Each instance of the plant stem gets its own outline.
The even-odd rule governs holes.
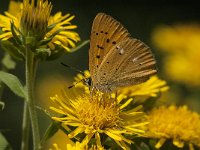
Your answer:
[[[5,84],[4,86],[3,82],[0,81],[0,100],[1,102],[1,98],[3,94]],[[7,72],[7,70],[3,69],[1,70]]]
[[[23,116],[22,131],[22,137],[21,146],[21,150],[29,150],[29,137],[30,125],[30,121],[28,108],[28,104],[25,99],[24,104]]]
[[[4,88],[5,87],[4,83],[0,81],[0,102],[3,102],[1,100],[3,99],[1,99],[3,94]],[[8,72],[8,70],[4,65],[2,62],[1,66],[2,64],[1,69],[1,71]]]
[[[33,144],[34,150],[38,150],[41,149],[40,142],[39,128],[38,124],[38,120],[36,110],[34,96],[33,92],[34,92],[35,75],[37,66],[37,62],[34,57],[34,55],[30,48],[27,45],[26,48],[26,80],[27,96],[27,100],[29,111],[30,118],[31,122],[33,138]]]

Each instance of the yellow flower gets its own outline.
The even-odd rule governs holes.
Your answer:
[[[128,97],[139,96],[156,97],[162,92],[164,92],[168,90],[169,88],[167,85],[166,81],[162,80],[161,80],[156,76],[152,76],[149,80],[141,84],[136,85],[127,87],[120,88],[118,91],[118,95],[119,94],[127,95]],[[87,79],[91,78],[90,77],[90,73],[87,69],[82,76],[82,74],[78,74],[75,78],[74,86],[82,88],[84,87],[86,92],[89,93],[90,91],[89,86],[86,86]],[[81,81],[83,82],[80,82]]]
[[[84,146],[83,148],[79,142],[76,143],[74,144],[75,143],[71,144],[66,144],[66,150],[84,150]],[[60,149],[56,143],[53,144],[54,149],[48,149],[51,150],[63,150],[61,149]]]
[[[156,97],[162,92],[164,92],[168,90],[170,88],[167,85],[166,81],[162,80],[161,80],[156,76],[152,76],[149,80],[141,84],[136,85],[128,87],[121,88],[119,91],[120,94],[128,95],[129,97],[138,96],[143,96]]]
[[[140,135],[144,133],[144,127],[147,123],[145,120],[145,114],[141,111],[141,106],[127,110],[125,110],[129,104],[133,101],[133,99],[129,99],[125,101],[123,100],[127,97],[120,95],[115,100],[109,98],[104,95],[100,95],[100,93],[93,93],[92,96],[88,94],[83,94],[82,96],[78,96],[78,95],[74,98],[69,98],[66,94],[61,97],[57,96],[50,98],[59,106],[55,107],[51,107],[49,108],[59,114],[59,117],[52,117],[52,119],[56,121],[61,122],[64,127],[69,129],[74,129],[68,134],[69,138],[74,138],[78,139],[78,135],[83,134],[85,135],[83,140],[79,141],[85,146],[91,141],[95,141],[98,148],[102,146],[102,138],[101,140],[102,135],[110,138],[116,142],[121,148],[125,149],[129,149],[127,144],[131,144],[133,142],[124,135]]]
[[[200,60],[200,50],[199,52],[200,46],[200,25],[177,25],[175,26],[170,26],[172,27],[164,26],[157,29],[156,29],[153,35],[153,41],[155,45],[160,50],[166,51],[167,53],[164,60],[164,70],[168,77],[172,80],[180,82],[190,86],[199,86],[200,84],[200,72],[199,68]]]
[[[90,81],[91,75],[90,77],[90,73],[87,69],[86,71],[85,69],[84,74],[80,74],[80,73],[75,76],[75,82],[74,83],[75,87],[80,88],[84,88],[86,93],[88,93],[89,95],[90,91],[89,87],[90,85],[88,87],[87,83],[88,84],[87,82],[89,78]]]
[[[46,39],[52,38],[50,42],[48,42],[48,47],[53,50],[55,49],[56,51],[56,46],[60,46],[64,48],[65,50],[70,51],[70,47],[71,48],[75,47],[75,42],[81,41],[80,40],[79,34],[70,30],[77,28],[77,26],[71,24],[71,20],[75,17],[69,15],[71,14],[67,14],[63,16],[61,12],[56,13],[54,16],[49,16],[50,14],[52,5],[46,0],[38,0],[35,8],[34,0],[24,0],[23,5],[20,3],[16,3],[12,1],[11,2],[9,7],[10,9],[10,13],[5,11],[5,15],[0,15],[0,29],[1,27],[4,33],[0,35],[0,39],[3,40],[7,40],[13,37],[11,30],[10,24],[11,20],[17,29],[15,33],[19,36],[21,32],[28,34],[28,35],[32,34],[32,32],[36,33],[39,30],[45,30],[40,32],[40,34],[44,35],[44,40]],[[15,5],[15,11],[16,11],[13,15],[14,9],[13,11]],[[51,26],[51,30],[46,29]]]
[[[180,148],[183,148],[184,144],[184,143],[188,143],[191,149],[193,148],[193,144],[199,147],[200,147],[200,118],[199,114],[196,113],[189,110],[188,110],[187,106],[185,106],[177,107],[172,105],[171,107],[162,106],[158,108],[153,109],[148,115],[149,124],[147,126],[148,129],[145,135],[150,138],[154,138],[159,139],[158,143],[156,144],[156,148],[160,148],[165,142],[168,139],[172,139],[174,145]]]
[[[20,21],[20,31],[26,39],[26,37],[34,37],[34,39],[38,41],[43,39],[47,31],[48,22],[50,15],[52,7],[51,3],[47,2],[49,1],[38,0],[36,6],[34,0],[23,0],[23,7],[21,16]]]
[[[96,146],[94,145],[90,147],[92,148],[88,148],[88,146],[84,146],[82,143],[78,142],[75,143],[67,137],[66,139],[65,137],[66,145],[66,149],[65,150],[104,150],[104,148],[103,147],[99,147],[99,148]],[[51,150],[62,150],[64,149],[61,149],[55,142],[53,145],[53,149],[48,149]]]
[[[188,47],[192,46],[191,45],[191,41],[192,43],[195,41],[197,42],[200,37],[200,25],[194,24],[187,25],[179,24],[181,25],[167,26],[163,26],[165,25],[156,28],[153,33],[152,35],[152,39],[155,45],[158,49],[159,50],[166,51],[172,53],[180,52],[181,53],[184,51],[188,51]]]

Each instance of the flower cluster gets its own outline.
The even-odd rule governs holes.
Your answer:
[[[193,149],[193,145],[200,147],[200,127],[199,129],[200,123],[200,115],[196,113],[189,110],[188,110],[187,106],[175,107],[177,106],[171,105],[173,106],[165,107],[167,106],[162,106],[158,108],[156,108],[149,112],[148,117],[149,123],[147,126],[147,131],[145,135],[150,138],[160,139],[156,145],[156,148],[160,148],[165,142],[165,141],[169,139],[173,140],[173,144],[179,148],[183,148],[185,143],[189,144],[189,146],[191,150]]]
[[[51,78],[46,78],[45,89],[39,88],[40,94],[44,100],[50,92],[57,93],[53,96],[51,96],[48,105],[50,112],[41,108],[50,118],[52,122],[41,141],[40,136],[34,96],[34,89],[36,69],[39,60],[50,60],[58,58],[64,51],[71,52],[76,50],[70,50],[76,47],[76,43],[80,41],[79,34],[74,31],[77,27],[70,22],[75,18],[69,14],[63,15],[59,12],[52,16],[51,13],[53,7],[49,0],[23,0],[23,2],[10,1],[9,10],[3,15],[0,14],[0,40],[2,48],[7,51],[6,55],[10,55],[19,60],[25,60],[25,71],[26,85],[21,84],[17,77],[8,73],[1,71],[1,81],[7,85],[16,94],[26,99],[24,107],[22,149],[27,149],[29,138],[26,138],[29,125],[28,121],[31,121],[33,140],[33,149],[40,149],[43,142],[59,131],[63,134],[65,143],[61,146],[59,141],[51,143],[51,150],[93,150],[118,149],[129,150],[136,146],[138,150],[153,147],[160,149],[172,141],[171,147],[184,148],[189,146],[190,150],[200,147],[200,115],[188,109],[186,105],[177,107],[176,105],[154,107],[155,102],[159,100],[161,94],[169,89],[166,81],[162,80],[156,75],[152,76],[146,81],[140,84],[124,87],[120,87],[111,93],[103,93],[99,89],[95,89],[91,83],[91,76],[89,71],[85,70],[83,74],[78,74],[75,78],[73,85],[69,86],[68,91],[60,91],[59,87],[63,87],[55,80]],[[200,80],[199,60],[200,54],[200,25],[178,25],[169,27],[165,26],[156,29],[153,35],[153,40],[158,49],[169,54],[165,59],[165,71],[170,79],[194,86],[200,86]],[[150,67],[147,65],[138,70],[143,74],[143,68]],[[145,54],[139,54],[138,58],[143,57]],[[65,79],[57,78],[64,83]],[[100,31],[101,37],[105,31]],[[103,50],[104,48],[97,45],[97,47]],[[96,36],[100,34],[96,32],[94,32]],[[8,59],[3,61],[10,63]],[[54,88],[48,88],[53,84]],[[104,34],[108,36],[108,31]],[[108,44],[111,39],[107,39]],[[113,44],[117,42],[111,40]],[[147,54],[146,58],[150,58]],[[120,25],[119,30],[122,30]],[[122,36],[125,35],[123,31]],[[143,64],[141,60],[140,65]]]
[[[50,16],[51,11],[52,7],[51,3],[48,2],[48,0],[38,0],[36,5],[33,0],[24,0],[23,3],[18,3],[11,0],[9,12],[5,12],[5,15],[0,15],[0,27],[3,32],[0,36],[0,38],[5,45],[4,47],[12,45],[7,40],[15,39],[16,43],[14,43],[16,47],[30,45],[38,51],[34,53],[48,53],[48,59],[55,59],[56,56],[63,52],[62,48],[66,50],[66,51],[70,51],[70,49],[75,47],[76,42],[80,41],[79,34],[71,30],[78,28],[76,27],[78,26],[70,24],[74,17],[69,14],[63,16],[61,12],[59,12],[52,16]],[[16,50],[10,54],[15,56],[13,57],[24,57],[26,51],[21,48],[21,49],[17,51],[16,48],[12,48]]]
[[[143,127],[148,123],[145,120],[145,115],[141,110],[142,106],[138,106],[129,110],[124,110],[133,100],[132,98],[125,101],[123,100],[127,97],[119,96],[115,99],[111,99],[105,96],[100,95],[100,93],[95,93],[92,97],[88,94],[80,96],[79,95],[74,99],[69,99],[66,94],[61,97],[56,96],[51,98],[54,102],[58,104],[58,107],[51,107],[49,108],[61,115],[57,117],[51,117],[56,121],[61,122],[64,127],[69,129],[70,132],[70,127],[76,127],[68,134],[69,138],[78,138],[78,135],[84,133],[84,137],[81,142],[85,146],[95,137],[97,147],[102,147],[102,135],[106,136],[115,141],[118,145],[124,149],[128,149],[127,144],[131,144],[133,142],[127,138],[123,135],[139,135],[144,133]]]
[[[199,60],[200,54],[200,42],[199,44],[200,36],[200,25],[194,24],[190,24],[192,25],[185,25],[163,26],[156,29],[155,30],[153,34],[153,41],[155,46],[160,50],[168,54],[167,55],[163,60],[164,62],[164,69],[166,74],[171,80],[180,82],[185,84],[189,86],[199,86],[200,84],[200,73],[199,69],[200,59]]]
[[[63,93],[61,97],[57,95],[50,98],[57,105],[49,108],[60,115],[51,118],[56,121],[61,123],[69,132],[68,137],[72,139],[80,139],[80,135],[84,134],[81,140],[81,145],[86,146],[94,140],[97,148],[101,148],[106,146],[105,142],[112,140],[116,142],[122,149],[129,149],[129,145],[134,142],[126,137],[130,137],[141,136],[145,133],[146,124],[148,124],[145,113],[142,110],[142,105],[134,106],[133,104],[135,96],[151,96],[156,97],[159,92],[165,92],[168,88],[165,81],[163,81],[154,76],[148,81],[140,85],[120,89],[117,96],[115,93],[110,94],[105,94],[100,92],[96,92],[90,93],[90,87],[86,81],[89,81],[90,75],[89,71],[85,70],[83,75],[79,74],[75,77],[74,88],[75,91],[79,91],[74,93],[74,97],[70,98],[69,94]],[[83,92],[79,93],[81,88]]]

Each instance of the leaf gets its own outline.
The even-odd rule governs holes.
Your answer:
[[[17,30],[17,27],[15,26],[13,21],[11,21],[10,25],[11,23],[11,31],[14,38],[19,45],[23,44],[21,42],[21,41],[18,36],[15,30]]]
[[[42,140],[46,141],[47,140],[53,136],[59,129],[59,125],[60,126],[58,122],[53,121],[49,126],[45,132],[45,133]]]
[[[86,45],[91,41],[88,40],[84,40],[86,41],[81,42],[79,45],[74,48],[70,49],[70,51],[71,53],[76,51],[80,49]]]
[[[10,70],[11,69],[15,69],[16,65],[15,60],[14,62],[8,53],[6,53],[3,58],[2,60],[2,64],[8,69]]]
[[[0,149],[3,150],[12,150],[11,146],[10,145],[6,139],[3,135],[4,134],[0,133]]]
[[[0,81],[1,81],[9,87],[12,92],[16,94],[16,95],[21,97],[24,98],[25,98],[25,92],[24,88],[21,83],[17,77],[9,73],[3,72],[4,71],[0,71]]]
[[[24,60],[24,57],[22,51],[11,42],[7,40],[2,41],[0,42],[1,44],[2,49],[10,54],[14,59],[19,60]]]
[[[56,50],[55,48],[52,52],[51,50],[51,55],[46,58],[49,62],[50,61],[54,60],[58,58],[63,54],[64,54],[64,49],[59,46],[56,46]]]
[[[5,103],[4,102],[0,100],[0,105],[2,111],[5,107]]]

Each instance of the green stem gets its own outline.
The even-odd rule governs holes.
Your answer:
[[[0,102],[3,94],[3,93],[5,85],[4,86],[3,82],[0,81]],[[8,72],[8,70],[4,65],[2,62],[1,66],[2,64],[1,69],[1,71]]]
[[[36,73],[37,61],[35,61],[33,52],[31,50],[27,45],[26,50],[26,79],[27,95],[27,99],[29,111],[30,118],[31,122],[33,138],[33,144],[34,150],[38,150],[41,149],[40,142],[39,128],[38,124],[38,120],[36,110],[34,96],[33,92],[34,92],[35,74]]]
[[[0,100],[1,102],[1,97],[2,97],[5,85],[4,86],[3,82],[0,81]],[[2,68],[2,70],[3,70],[3,69]],[[5,70],[5,72],[6,72],[6,71]]]
[[[22,137],[21,146],[21,150],[29,150],[29,137],[30,125],[30,121],[28,108],[28,104],[25,100],[24,102],[24,106],[23,115],[22,132]]]

